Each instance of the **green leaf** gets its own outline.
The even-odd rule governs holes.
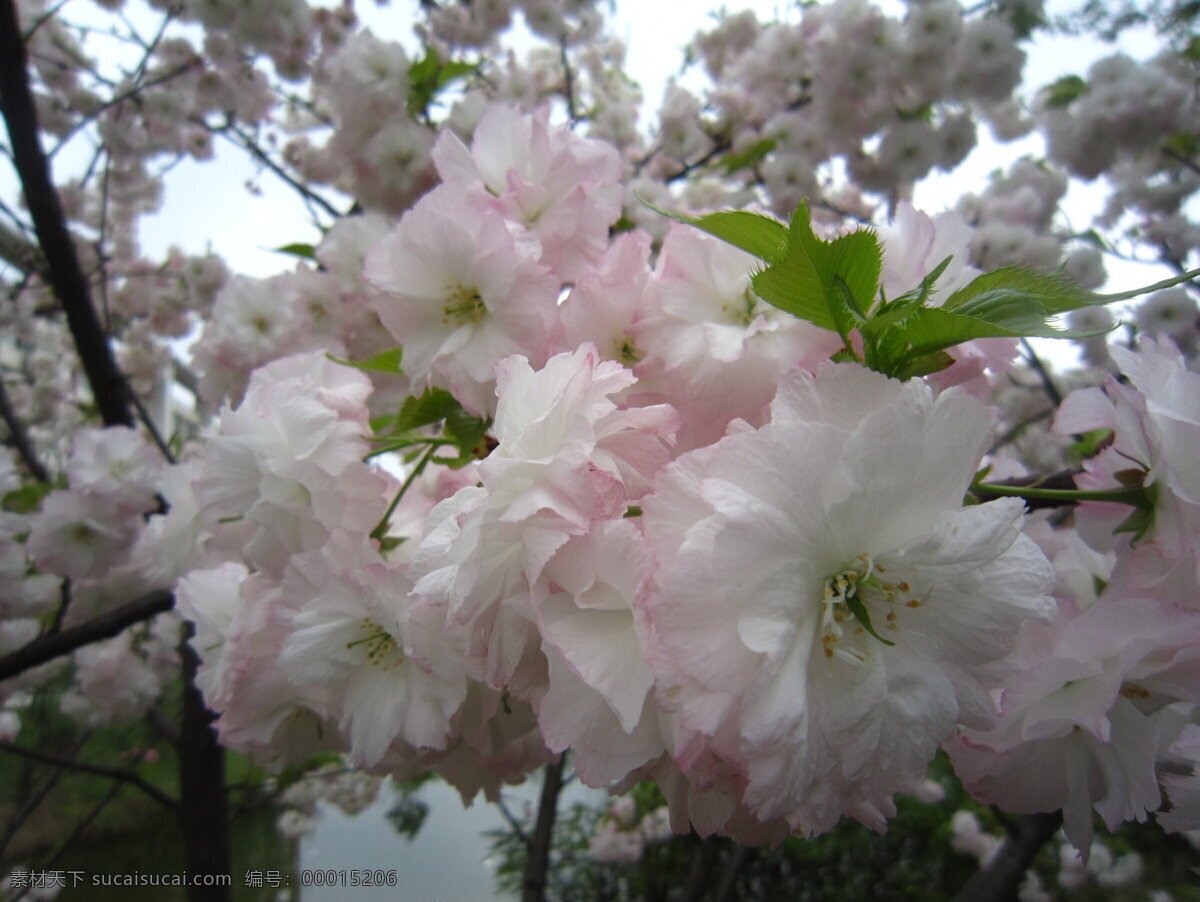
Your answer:
[[[906,363],[903,370],[895,374],[896,378],[906,379],[925,376],[945,370],[955,362],[955,358],[942,350],[909,359]]]
[[[1076,75],[1067,75],[1042,88],[1040,93],[1044,96],[1045,105],[1050,108],[1058,108],[1065,107],[1088,91],[1088,85],[1084,79]]]
[[[5,494],[0,502],[0,508],[8,512],[16,514],[29,514],[39,509],[42,501],[52,490],[52,484],[40,482],[32,482]]]
[[[1114,535],[1125,533],[1132,533],[1131,544],[1136,545],[1147,536],[1154,524],[1154,511],[1136,507],[1113,531]]]
[[[657,212],[681,223],[694,226],[769,263],[774,263],[783,259],[787,253],[789,240],[788,228],[781,222],[765,215],[748,211],[728,210],[697,217],[669,212],[644,200],[642,202]]]
[[[638,224],[623,214],[610,228],[610,235],[614,235],[635,230]]]
[[[400,365],[402,358],[402,347],[398,347],[379,353],[361,361],[353,361],[341,359],[329,354],[325,355],[331,360],[337,363],[364,371],[398,374],[403,373]]]
[[[454,441],[460,452],[459,458],[449,465],[456,468],[486,455],[487,451],[486,442],[487,431],[490,425],[489,421],[469,413],[459,406],[445,417],[445,434]]]
[[[311,260],[315,260],[315,249],[313,245],[305,243],[292,243],[273,249],[274,252],[298,257]]]
[[[756,142],[745,150],[735,153],[729,153],[721,158],[720,163],[726,174],[732,174],[740,170],[752,168],[776,148],[777,144],[776,138],[765,138]]]
[[[836,332],[848,343],[849,332],[873,305],[882,264],[882,253],[874,233],[867,230],[853,232],[831,241],[820,240],[812,230],[809,208],[802,202],[794,213],[789,227],[787,253],[784,258],[756,275],[752,281],[755,292],[772,305],[821,327]]]
[[[919,121],[932,122],[933,118],[933,108],[931,104],[926,104],[915,108],[908,109],[897,107],[895,109],[896,114],[901,121]]]
[[[415,118],[426,115],[430,105],[440,90],[453,80],[477,71],[479,65],[455,60],[445,61],[436,50],[426,44],[424,56],[410,66],[408,74],[409,90],[407,101],[407,108],[409,115]]]
[[[456,410],[461,410],[461,405],[450,393],[442,389],[429,388],[420,396],[411,396],[405,400],[395,418],[395,432],[408,432],[444,420]]]
[[[1058,274],[1038,272],[1017,267],[1005,267],[982,275],[954,293],[944,304],[942,309],[976,316],[973,311],[1002,300],[1006,303],[1027,303],[1030,311],[1036,311],[1043,315],[1054,315],[1107,302],[1105,297],[1084,289],[1076,283]]]
[[[1083,433],[1069,448],[1068,451],[1073,462],[1078,466],[1084,461],[1095,456],[1105,447],[1110,444],[1113,434],[1112,430],[1107,428],[1100,428]]]
[[[925,276],[917,287],[880,306],[879,315],[891,311],[922,306],[926,303],[936,287],[936,283],[954,258],[952,254],[943,260],[929,273]]]

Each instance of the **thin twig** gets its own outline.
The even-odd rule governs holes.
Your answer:
[[[1063,398],[1061,393],[1055,384],[1050,374],[1027,339],[1023,338],[1020,341],[1028,363],[1038,376],[1046,393],[1056,408],[1061,406]]]
[[[0,750],[58,767],[79,772],[105,777],[127,783],[136,787],[173,813],[179,813],[178,803],[164,792],[148,782],[131,770],[115,769],[89,763],[0,740]]]
[[[152,87],[172,80],[192,70],[199,64],[199,60],[191,60],[167,72],[132,87],[98,106],[86,116],[75,122],[48,153],[48,157],[52,159],[73,136],[108,110],[125,102]]]
[[[1186,156],[1175,151],[1168,147],[1162,147],[1161,151],[1163,155],[1196,173],[1200,174],[1200,164]]]
[[[332,204],[300,182],[273,160],[257,144],[254,140],[231,123],[223,127],[214,127],[201,120],[200,124],[211,131],[223,135],[226,139],[248,152],[278,177],[299,193],[302,197],[318,206],[332,217],[338,218],[342,215]]]
[[[140,420],[149,433],[152,439],[167,462],[172,465],[177,462],[175,456],[140,399],[135,392],[130,389],[129,398]]]
[[[510,828],[522,843],[528,848],[530,840],[518,818],[512,814],[501,797],[496,804],[502,816],[507,822]]]

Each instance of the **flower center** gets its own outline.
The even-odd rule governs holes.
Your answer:
[[[478,323],[487,313],[487,309],[480,295],[477,290],[465,288],[460,285],[456,285],[448,292],[444,310],[443,322],[448,323],[452,318],[457,325],[461,325]]]
[[[823,652],[827,658],[837,657],[856,666],[866,664],[867,656],[857,643],[850,644],[845,640],[868,633],[887,646],[895,645],[875,631],[865,601],[879,599],[891,605],[898,590],[908,591],[907,583],[902,583],[898,586],[883,582],[877,574],[883,570],[876,566],[869,555],[864,552],[853,563],[825,580],[822,593],[821,639]],[[889,611],[886,617],[886,629],[897,630],[895,611]]]
[[[365,651],[367,662],[386,671],[404,662],[404,657],[395,638],[370,617],[363,617],[359,622],[361,637],[347,643],[347,649],[359,648]]]

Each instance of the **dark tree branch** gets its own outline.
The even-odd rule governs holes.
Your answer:
[[[48,483],[50,479],[49,473],[40,462],[24,428],[13,407],[2,379],[0,379],[0,415],[8,429],[11,443],[33,478],[42,483]]]
[[[1027,339],[1023,338],[1020,340],[1027,361],[1038,376],[1046,393],[1056,408],[1061,406],[1063,398],[1061,393],[1054,382],[1050,374]]]
[[[189,640],[193,634],[193,626],[187,623],[179,648],[182,661],[183,703],[180,748],[181,821],[184,837],[186,871],[195,874],[230,874],[231,866],[228,827],[228,802],[225,781],[224,754],[212,725],[215,715],[206,709],[203,697],[195,682],[199,659]],[[187,894],[188,902],[232,902],[232,888],[228,885],[190,885]]]
[[[174,748],[178,750],[181,740],[179,730],[167,721],[157,707],[151,707],[146,714],[147,723],[165,740]]]
[[[71,583],[70,578],[63,578],[60,589],[60,602],[48,631],[47,635],[58,634],[62,629],[65,618],[72,602]]]
[[[734,843],[726,862],[715,892],[714,898],[715,902],[729,902],[734,896],[738,876],[751,854],[750,848],[740,843]]]
[[[23,795],[19,805],[6,825],[3,834],[0,838],[0,856],[3,856],[12,840],[27,820],[59,783],[66,772],[64,768],[55,769],[43,785],[33,792],[29,792],[29,780],[23,780]],[[33,767],[27,760],[26,778],[31,774]],[[75,747],[76,754],[82,746],[83,741]]]
[[[103,811],[113,800],[122,788],[122,783],[116,782],[112,786],[107,794],[96,804],[62,843],[45,864],[43,869],[47,869],[56,864],[63,854],[80,838]],[[14,897],[13,902],[19,902],[24,899],[32,887],[31,883],[25,885],[19,893]]]
[[[58,767],[109,778],[133,785],[173,813],[179,813],[178,803],[164,792],[143,779],[133,771],[112,768],[96,765],[22,746],[6,741],[0,741],[0,750]]]
[[[715,159],[722,154],[731,149],[731,145],[727,137],[721,137],[709,151],[694,161],[683,165],[684,166],[663,180],[669,184],[684,178]]]
[[[1061,812],[1017,816],[1011,826],[1011,832],[988,867],[977,872],[964,885],[956,897],[957,902],[1015,902],[1020,884],[1040,849],[1058,830],[1062,820]]]
[[[708,880],[709,864],[718,854],[720,841],[717,836],[710,835],[695,845],[690,862],[687,876],[679,898],[681,902],[700,902],[708,888]]]
[[[113,637],[129,626],[146,620],[173,607],[174,597],[168,590],[158,590],[62,632],[38,638],[23,647],[0,658],[0,680],[7,679],[96,641]]]
[[[567,105],[570,124],[574,126],[579,118],[576,105],[573,73],[568,55],[566,39],[564,35],[559,42],[560,58],[564,73],[564,92]]]
[[[553,829],[557,811],[558,796],[561,789],[564,759],[561,755],[544,768],[544,779],[534,833],[530,841],[524,874],[522,902],[544,902]]]
[[[92,304],[90,288],[80,265],[40,140],[38,119],[29,83],[26,61],[27,57],[14,0],[0,0],[0,104],[7,126],[14,162],[46,262],[49,282],[66,313],[69,326],[105,425],[133,425],[124,379],[116,365],[112,350]]]

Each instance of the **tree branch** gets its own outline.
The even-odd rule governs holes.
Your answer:
[[[179,804],[164,792],[140,777],[133,771],[116,769],[88,763],[0,740],[0,750],[58,767],[105,777],[127,783],[136,787],[173,813],[179,814]]]
[[[531,839],[524,873],[522,902],[544,902],[553,828],[556,817],[558,798],[562,783],[562,773],[564,765],[564,757],[560,755],[544,768],[544,779],[534,833]]]
[[[0,658],[0,680],[8,679],[90,643],[114,636],[129,626],[171,609],[174,604],[173,594],[166,590],[158,590],[62,632],[38,638],[23,647]]]
[[[1021,815],[1014,820],[1012,831],[988,867],[977,872],[963,885],[954,902],[1008,902],[1016,899],[1019,886],[1042,846],[1053,836],[1061,824],[1061,812]]]
[[[41,463],[16,412],[13,408],[2,379],[0,379],[0,414],[8,429],[11,443],[33,478],[42,483],[48,483],[50,479],[49,473]]]
[[[27,56],[14,0],[0,0],[0,108],[6,121],[14,162],[46,262],[49,282],[66,313],[69,326],[102,418],[106,425],[133,425],[126,397],[125,381],[116,365],[112,351],[92,304],[90,289],[79,262],[58,195],[51,180],[49,165],[40,143],[38,119],[30,87],[26,63]]]

